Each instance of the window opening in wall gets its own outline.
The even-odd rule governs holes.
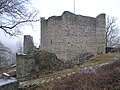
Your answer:
[[[52,38],[51,40],[51,46],[52,44]]]

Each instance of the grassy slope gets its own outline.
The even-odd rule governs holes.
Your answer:
[[[110,64],[111,61],[115,60],[116,58],[120,58],[120,54],[116,54],[117,53],[113,54],[105,54],[97,57],[92,60],[87,61],[85,62],[80,66],[75,66],[74,68],[62,70],[63,71],[56,72],[52,74],[47,75],[37,78],[39,79],[33,80],[32,80],[24,82],[21,83],[21,87],[28,86],[25,88],[21,90],[25,90],[44,90],[87,90],[119,90],[120,88],[120,70],[119,72],[120,66],[120,60]],[[103,65],[106,64],[108,65]],[[108,62],[109,64],[107,64]]]

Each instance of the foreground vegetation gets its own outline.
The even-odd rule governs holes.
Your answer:
[[[76,66],[70,69],[66,69],[58,72],[40,77],[38,79],[22,82],[21,81],[19,89],[22,90],[120,90],[120,54],[104,54],[106,55],[99,56],[96,58],[91,59],[93,60],[86,61],[81,65],[80,66]]]

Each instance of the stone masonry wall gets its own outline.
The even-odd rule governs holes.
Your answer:
[[[24,54],[16,54],[16,64],[17,68],[16,66],[17,71],[16,69],[17,79],[20,81],[22,81],[32,78],[31,75],[32,77],[31,72],[33,72],[35,69],[35,61],[33,55],[34,50],[35,50],[33,41],[33,37],[29,35],[25,35],[24,38]]]
[[[24,81],[31,78],[29,77],[33,75],[29,75],[32,73],[30,72],[33,71],[35,67],[35,61],[33,57],[33,55],[20,54],[16,54],[16,67],[17,65],[16,69],[17,79],[20,81]]]
[[[96,19],[96,38],[97,44],[96,42],[97,48],[97,54],[103,54],[101,53],[106,52],[106,28],[105,30],[106,24],[106,23],[105,19],[106,21],[105,16],[104,14],[101,14],[97,16]]]
[[[24,52],[25,54],[29,54],[33,52],[34,48],[33,37],[29,35],[25,35],[24,38]]]
[[[96,17],[96,18],[84,16],[78,15],[76,15],[70,12],[66,11],[60,16],[53,16],[49,18],[46,20],[45,18],[41,18],[41,45],[40,50],[46,50],[52,52],[56,54],[58,58],[64,61],[72,60],[73,59],[82,53],[90,52],[94,54],[94,55],[101,54],[105,53],[106,44],[105,21],[105,14],[101,14]]]

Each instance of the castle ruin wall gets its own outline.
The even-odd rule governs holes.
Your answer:
[[[33,55],[21,54],[16,54],[16,64],[17,68],[16,69],[17,79],[20,81],[24,81],[28,79],[30,79],[30,78],[31,74],[30,76],[32,70],[33,71],[35,68],[35,61],[33,57]]]
[[[23,50],[25,54],[31,54],[34,50],[34,46],[33,37],[29,35],[25,35],[24,38],[24,50]]]
[[[96,18],[79,15],[76,15],[70,12],[66,11],[60,16],[53,16],[47,19],[43,18],[41,18],[41,45],[40,49],[42,50],[46,50],[55,53],[59,59],[66,61],[74,59],[76,56],[82,53],[90,52],[94,54],[94,55],[101,54],[105,53],[106,43],[106,39],[105,22],[105,14],[101,14],[96,17]]]

